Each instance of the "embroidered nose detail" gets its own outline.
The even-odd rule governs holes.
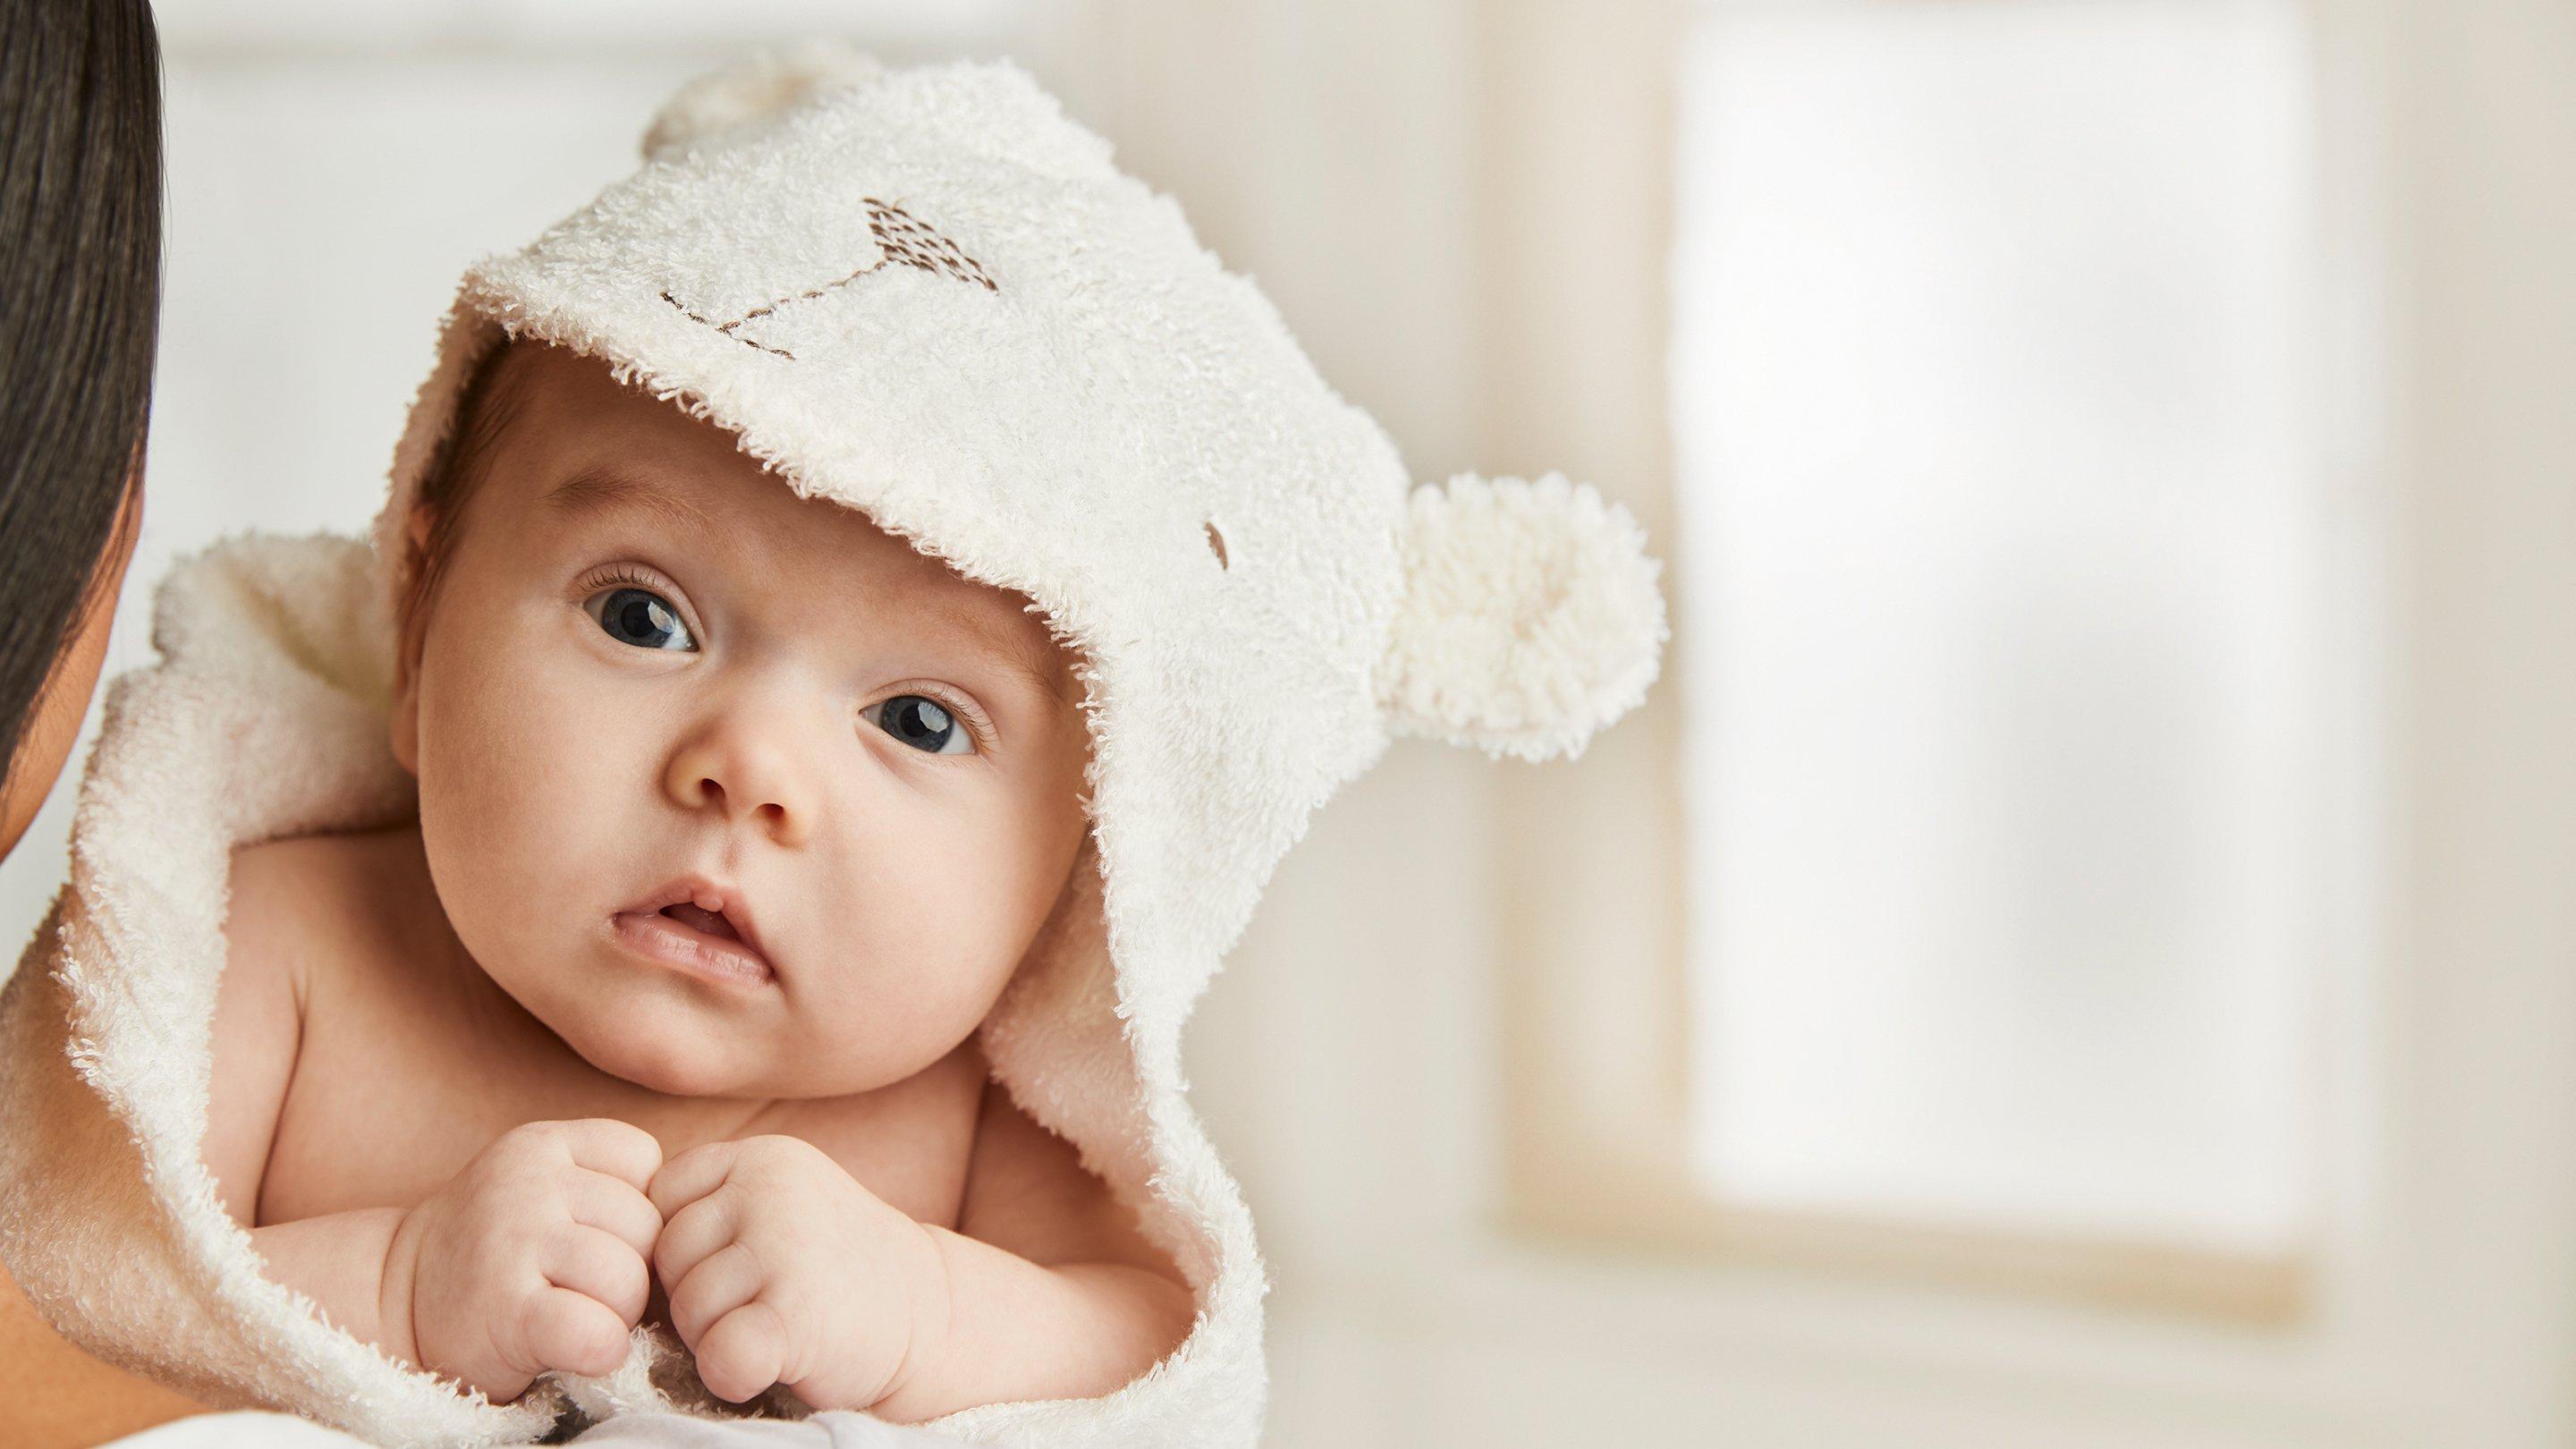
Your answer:
[[[879,257],[837,279],[794,295],[763,304],[729,321],[717,321],[684,304],[667,289],[659,294],[662,300],[694,321],[718,331],[751,348],[794,361],[794,354],[744,334],[741,329],[794,303],[817,298],[878,270],[890,262],[984,287],[990,293],[999,289],[980,264],[935,228],[909,214],[901,206],[873,197],[862,197]]]
[[[999,289],[976,260],[964,253],[955,243],[932,227],[911,216],[898,205],[871,197],[861,198],[869,210],[871,229],[886,259],[980,285],[988,291],[997,293]]]

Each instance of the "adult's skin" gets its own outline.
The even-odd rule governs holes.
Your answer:
[[[161,167],[158,46],[146,0],[0,0],[0,760],[0,855],[13,850],[61,772],[95,688],[140,515],[142,450],[159,295]],[[90,1357],[57,1336],[10,1281],[0,1276],[0,1414],[12,1449],[58,1449],[94,1445],[195,1411],[188,1400]]]

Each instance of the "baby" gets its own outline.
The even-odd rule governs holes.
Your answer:
[[[1417,489],[1383,430],[1324,383],[1269,304],[1015,66],[959,63],[890,71],[830,47],[693,82],[655,117],[642,167],[531,243],[470,268],[396,458],[373,546],[332,538],[227,542],[164,584],[154,634],[164,662],[117,683],[83,789],[72,881],[0,1009],[0,1258],[74,1341],[212,1401],[282,1406],[386,1444],[513,1444],[621,1415],[710,1408],[682,1362],[717,1399],[871,1410],[963,1441],[1087,1449],[1250,1449],[1262,1427],[1262,1266],[1247,1207],[1191,1108],[1179,1039],[1189,1013],[1316,807],[1404,735],[1539,759],[1568,755],[1645,696],[1665,633],[1656,567],[1632,518],[1569,480],[1459,477]]]
[[[452,445],[413,512],[391,746],[419,783],[418,822],[376,834],[288,839],[237,852],[205,1161],[274,1275],[383,1349],[505,1400],[546,1370],[607,1373],[659,1297],[711,1393],[738,1402],[780,1383],[806,1404],[916,1421],[992,1400],[1095,1396],[1134,1378],[1181,1339],[1193,1309],[1178,1275],[1070,1150],[992,1087],[973,1037],[1081,858],[1086,739],[1070,664],[1023,598],[963,579],[850,509],[793,495],[712,425],[616,381],[604,363],[525,341],[493,352],[468,387]]]

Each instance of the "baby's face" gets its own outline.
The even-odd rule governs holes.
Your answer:
[[[1011,975],[1067,880],[1088,826],[1079,801],[1088,742],[1063,656],[1018,595],[966,581],[844,506],[796,497],[717,428],[615,382],[604,365],[554,348],[505,362],[514,408],[466,505],[394,723],[395,750],[419,775],[421,829],[435,886],[459,940],[494,980],[596,1067],[654,1089],[691,1095],[818,1096],[865,1090],[918,1072],[971,1034]]]

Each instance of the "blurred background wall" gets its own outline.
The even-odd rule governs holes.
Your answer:
[[[643,0],[168,0],[170,285],[137,585],[223,532],[362,528],[458,269],[528,236],[628,168],[649,111],[679,80],[755,45],[832,32],[896,59],[1011,54],[1274,297],[1329,379],[1387,424],[1419,477],[1564,468],[1633,508],[1667,559],[1677,638],[1655,701],[1575,764],[1529,769],[1409,744],[1322,814],[1202,1010],[1190,1048],[1200,1105],[1251,1195],[1273,1262],[1273,1442],[1284,1445],[2524,1446],[2576,1442],[2576,409],[2576,14],[2561,0],[1004,0],[946,4]],[[0,877],[0,925],[24,935],[61,879],[68,785]],[[122,614],[111,667],[148,663],[148,587]]]

